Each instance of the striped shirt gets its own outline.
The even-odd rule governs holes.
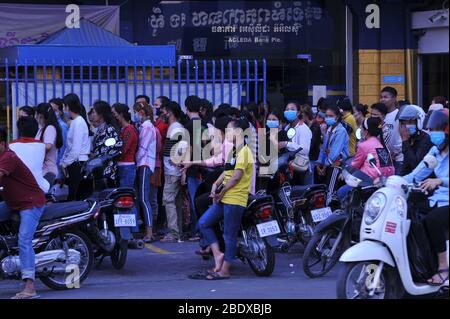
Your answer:
[[[171,153],[173,154],[172,148],[178,143],[184,134],[184,128],[179,122],[175,122],[170,125],[168,129],[167,134],[164,145],[163,154],[164,170],[165,174],[175,176],[181,176],[181,173],[178,167],[170,162],[171,157]],[[175,158],[171,160],[175,163]]]

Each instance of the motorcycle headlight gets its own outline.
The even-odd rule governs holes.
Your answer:
[[[386,204],[387,199],[385,195],[382,193],[376,193],[372,195],[372,196],[368,201],[366,205],[364,215],[365,215],[364,219],[366,224],[369,225],[373,224],[377,219],[384,208]]]
[[[355,188],[359,186],[359,185],[362,181],[362,180],[354,176],[347,171],[345,170],[344,169],[342,173],[344,178],[344,179],[347,185]]]

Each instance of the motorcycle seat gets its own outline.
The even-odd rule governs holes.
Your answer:
[[[256,205],[265,204],[270,204],[274,201],[273,200],[272,196],[268,195],[254,194],[256,195],[249,195],[247,207],[247,209],[250,209]]]
[[[74,215],[81,212],[88,210],[90,206],[88,202],[84,201],[78,201],[74,202],[58,203],[50,205],[45,209],[40,221],[47,221],[64,217]]]
[[[326,186],[323,184],[311,184],[313,185],[301,186],[293,186],[291,190],[291,194],[290,197],[292,198],[296,198],[303,197],[307,192],[320,191],[326,191]]]

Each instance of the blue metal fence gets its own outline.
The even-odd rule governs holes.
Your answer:
[[[266,101],[266,60],[242,60],[180,60],[176,62],[153,61],[149,64],[135,60],[119,64],[118,61],[65,61],[56,64],[52,61],[27,61],[21,62],[4,59],[0,64],[0,107],[7,107],[12,109],[10,123],[16,123],[16,116],[17,108],[24,105],[35,106],[54,97],[62,97],[71,92],[78,93],[82,102],[88,109],[99,98],[112,104],[118,102],[124,103],[131,106],[136,96],[141,94],[148,95],[153,102],[158,96],[165,95],[176,101],[184,108],[184,97],[194,94],[211,101],[215,107],[223,103],[227,103],[238,108],[243,104],[251,102]],[[15,125],[12,125],[14,135],[15,137]]]

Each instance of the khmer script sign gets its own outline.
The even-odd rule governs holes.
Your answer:
[[[224,54],[258,49],[266,53],[272,51],[280,52],[312,47],[322,49],[331,47],[332,37],[331,18],[318,1],[210,1],[188,2],[184,1],[175,5],[167,2],[151,2],[138,13],[136,39],[140,44],[175,44],[179,53],[201,55],[210,55],[216,53]]]

